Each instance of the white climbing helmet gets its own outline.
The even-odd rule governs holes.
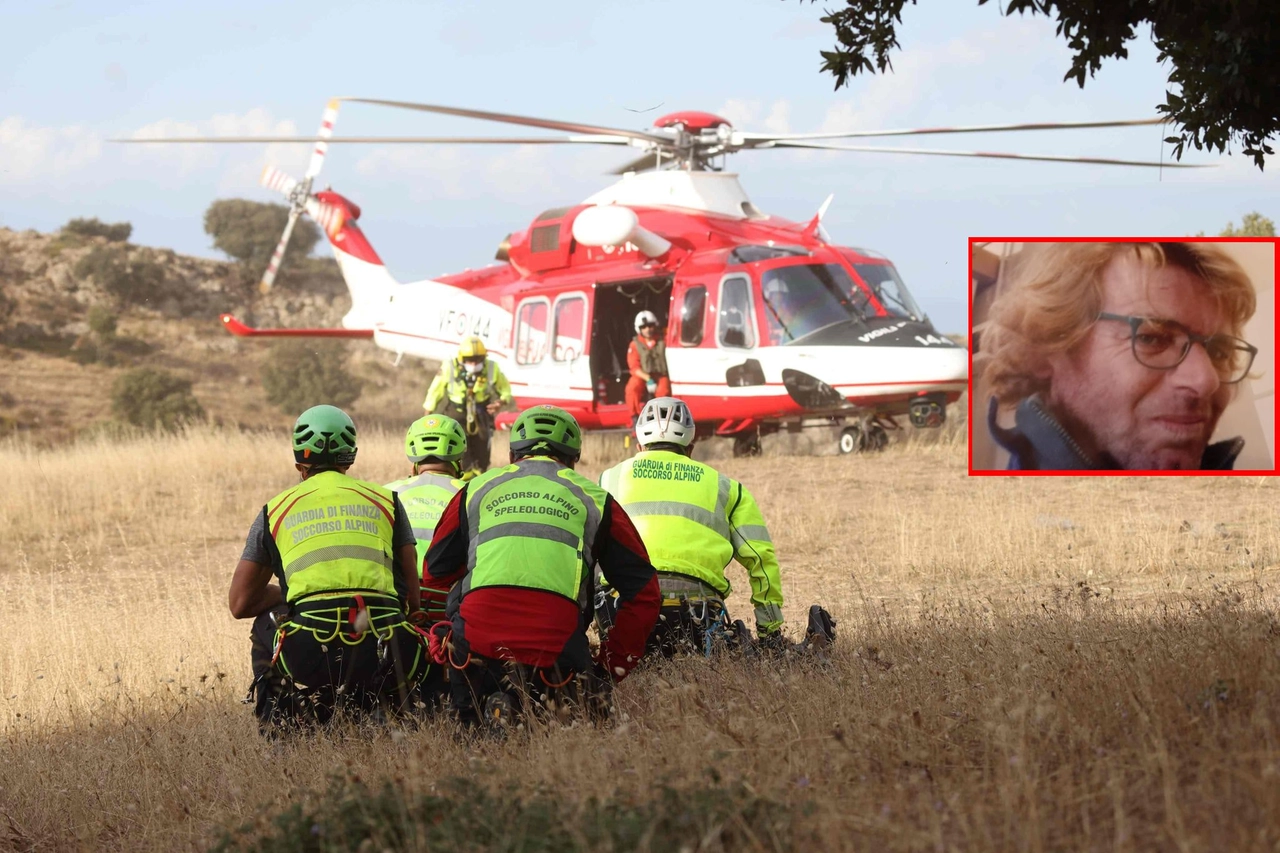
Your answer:
[[[642,448],[654,443],[668,443],[687,448],[695,439],[695,424],[687,404],[678,398],[670,397],[658,397],[647,401],[637,419],[636,428],[637,441]]]
[[[642,310],[636,316],[634,322],[634,330],[638,333],[644,325],[651,324],[657,327],[658,323],[658,318],[652,311],[646,310]]]

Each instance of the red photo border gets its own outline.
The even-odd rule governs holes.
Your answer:
[[[975,469],[973,465],[973,442],[976,423],[974,419],[973,324],[974,299],[973,276],[973,252],[975,243],[1007,242],[1028,243],[1106,242],[1168,242],[1271,243],[1273,255],[1273,288],[1280,275],[1280,238],[1252,237],[1006,237],[970,237],[968,241],[967,278],[968,298],[967,302],[968,344],[967,466],[969,476],[1050,476],[1067,477],[1090,476],[1280,476],[1280,451],[1273,453],[1273,468],[1223,471],[1183,470],[1174,471],[1154,470],[1064,470],[1056,471]],[[1280,345],[1272,347],[1270,369],[1274,378],[1279,359],[1277,355]],[[1273,331],[1280,314],[1280,304],[1273,299]],[[1277,397],[1273,395],[1273,406],[1276,415],[1280,415]],[[985,414],[981,419],[982,426],[986,423]]]

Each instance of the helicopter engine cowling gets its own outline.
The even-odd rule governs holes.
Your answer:
[[[573,237],[581,245],[597,247],[604,246],[621,246],[629,242],[650,258],[659,258],[668,252],[672,245],[669,241],[640,225],[638,215],[628,207],[617,205],[596,205],[582,210],[574,220],[572,228]]]

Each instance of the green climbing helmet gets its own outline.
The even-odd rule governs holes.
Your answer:
[[[433,459],[449,463],[458,463],[466,453],[467,439],[460,424],[454,419],[446,415],[432,414],[414,421],[408,429],[405,440],[405,452],[410,462],[421,463]]]
[[[516,419],[511,427],[510,450],[517,455],[536,455],[540,451],[547,451],[576,463],[582,453],[582,430],[572,415],[563,409],[549,405],[538,405],[525,410]]]
[[[319,405],[308,409],[300,415],[294,427],[293,444],[295,459],[298,463],[313,464],[330,464],[343,467],[352,465],[356,455],[356,429],[353,421],[343,410],[330,405]]]

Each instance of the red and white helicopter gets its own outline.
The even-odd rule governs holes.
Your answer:
[[[842,423],[841,452],[883,447],[899,415],[919,426],[936,428],[967,385],[967,350],[935,330],[888,259],[871,250],[833,245],[821,225],[830,197],[808,223],[796,223],[763,213],[750,202],[735,174],[722,171],[726,155],[748,149],[802,148],[1170,167],[1181,165],[1097,158],[871,147],[832,143],[840,138],[1156,124],[1162,120],[1050,123],[809,134],[768,134],[739,131],[719,116],[701,112],[675,112],[638,131],[426,104],[344,97],[329,103],[316,137],[133,138],[130,142],[315,143],[310,163],[300,182],[269,166],[262,182],[290,200],[289,221],[261,285],[270,289],[297,218],[305,211],[323,228],[350,291],[353,306],[338,329],[253,329],[225,314],[222,323],[235,335],[366,337],[393,353],[437,360],[452,359],[462,338],[478,334],[508,377],[520,407],[547,402],[569,409],[586,429],[628,428],[632,420],[624,401],[627,351],[637,311],[655,312],[665,333],[673,393],[687,401],[702,431],[735,438],[735,452],[754,453],[762,433]],[[337,192],[312,190],[330,143],[598,144],[639,148],[644,155],[615,171],[622,179],[575,205],[547,210],[500,243],[495,266],[404,284],[394,280],[359,226],[360,207]],[[332,137],[332,133],[340,100],[562,131],[567,137]]]

